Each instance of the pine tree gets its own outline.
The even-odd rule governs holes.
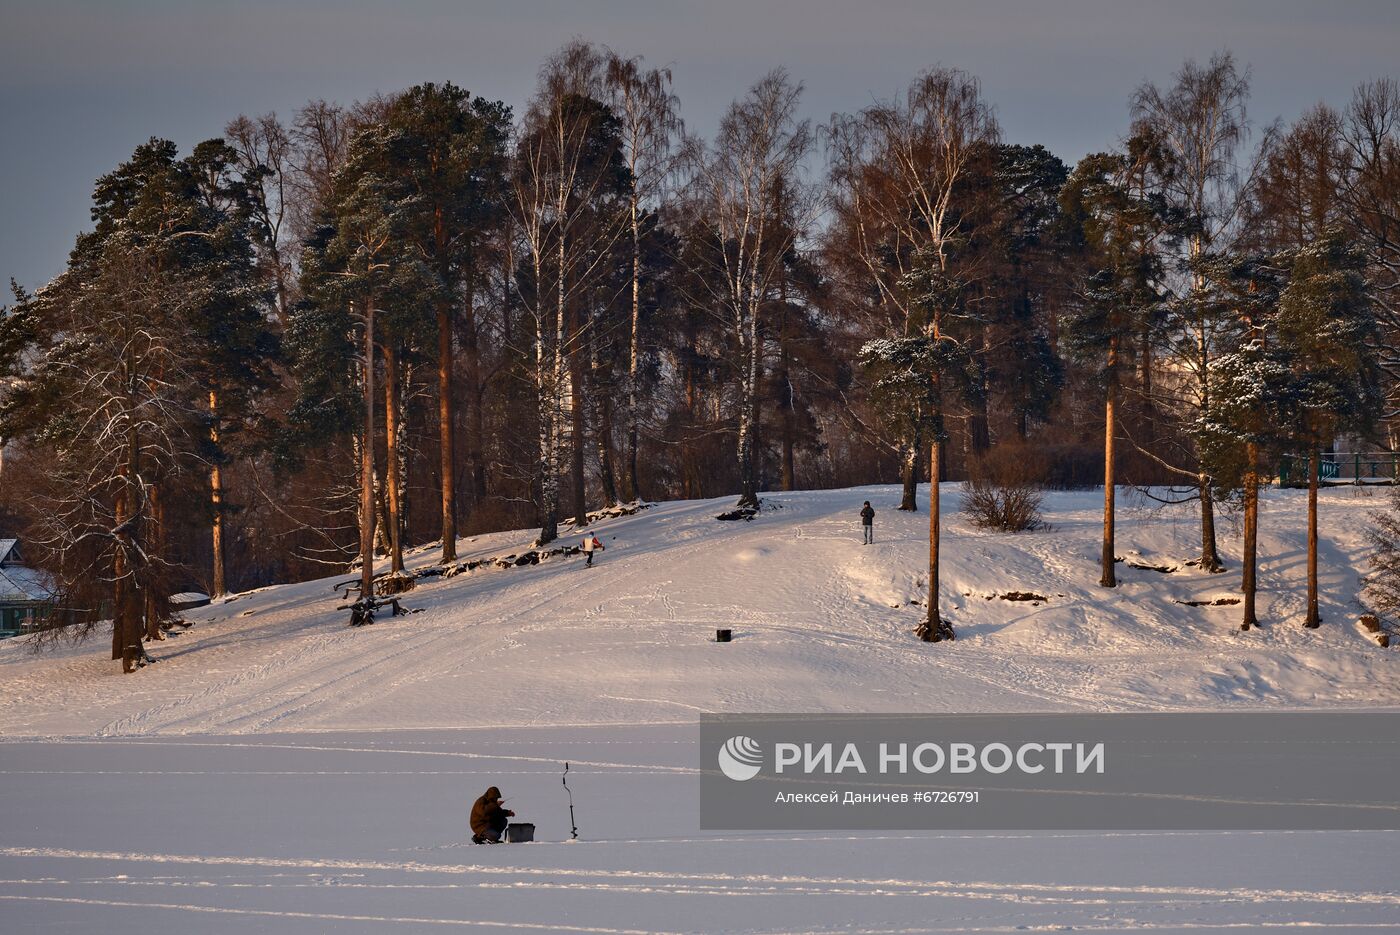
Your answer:
[[[224,525],[229,506],[225,501],[222,468],[242,448],[249,429],[259,418],[258,399],[275,384],[279,342],[270,325],[274,294],[258,269],[255,242],[259,235],[247,175],[237,171],[237,153],[221,141],[209,141],[198,145],[181,167],[191,178],[196,209],[178,255],[182,267],[200,283],[199,305],[192,318],[202,352],[199,375],[208,389],[212,560],[212,596],[220,596],[226,592]]]
[[[1067,230],[1058,200],[1069,173],[1065,164],[1042,146],[997,145],[989,187],[994,203],[973,236],[985,246],[989,268],[980,285],[988,297],[990,323],[982,347],[987,384],[1006,404],[1014,418],[1017,437],[1025,442],[1031,422],[1044,422],[1064,385],[1065,369],[1049,338],[1055,311],[1051,297],[1055,284],[1065,278],[1066,259],[1075,256],[1075,243],[1065,237]],[[983,394],[990,404],[993,392]]]
[[[1198,431],[1202,460],[1210,472],[1219,497],[1238,491],[1243,499],[1242,587],[1243,599],[1241,630],[1259,626],[1256,608],[1258,555],[1259,495],[1263,458],[1283,452],[1286,434],[1282,431],[1292,407],[1295,388],[1287,352],[1276,336],[1279,298],[1287,271],[1274,256],[1219,257],[1206,254],[1198,263],[1205,299],[1221,308],[1220,318],[1233,322],[1222,334],[1212,365],[1211,382],[1217,391]]]
[[[197,460],[210,470],[206,501],[213,549],[212,592],[224,591],[222,465],[239,450],[242,431],[257,418],[257,396],[272,384],[276,342],[269,325],[270,294],[258,276],[253,241],[256,235],[245,178],[236,170],[235,154],[218,139],[202,143],[184,160],[171,142],[153,139],[94,185],[93,231],[80,237],[65,274],[45,291],[30,320],[40,322],[46,349],[33,349],[39,380],[55,398],[71,397],[74,360],[56,366],[75,342],[91,342],[94,372],[127,382],[119,394],[114,388],[105,405],[127,413],[122,463],[102,468],[105,452],[83,450],[81,446],[111,443],[77,434],[56,458],[75,472],[87,461],[89,471],[122,477],[111,504],[115,596],[114,652],[128,670],[142,651],[133,631],[161,640],[173,563],[169,555],[167,508],[182,476]],[[72,536],[76,514],[59,508],[49,517],[59,563],[74,555],[93,559]],[[23,417],[29,430],[51,438],[64,418],[29,399],[34,410]],[[58,498],[81,497],[81,475],[54,472],[68,484]],[[103,358],[117,340],[126,342],[126,355],[118,362]],[[88,509],[100,509],[101,498],[95,498]]]
[[[1067,317],[1067,344],[1078,359],[1096,370],[1104,390],[1104,506],[1100,586],[1116,587],[1115,542],[1116,439],[1120,432],[1118,409],[1122,385],[1130,369],[1131,338],[1153,328],[1163,306],[1162,244],[1170,239],[1172,213],[1164,201],[1149,191],[1144,180],[1154,153],[1140,138],[1132,140],[1124,153],[1096,154],[1083,159],[1062,193],[1066,216],[1085,248],[1085,265],[1079,299]]]
[[[930,441],[930,500],[928,586],[929,594],[926,618],[916,632],[920,639],[929,642],[955,639],[954,627],[939,611],[940,533],[939,494],[940,458],[946,437],[946,416],[952,401],[974,399],[981,386],[979,368],[967,342],[956,337],[961,326],[971,320],[965,299],[965,284],[944,274],[947,257],[916,256],[911,271],[901,286],[923,326],[918,335],[897,339],[879,339],[865,343],[860,358],[874,378],[873,397],[883,402],[886,419],[907,418],[908,411],[920,412],[919,434]],[[914,408],[908,404],[912,398],[919,402]]]
[[[373,571],[377,523],[375,454],[376,432],[376,348],[380,339],[375,326],[381,302],[422,294],[416,285],[424,279],[419,258],[410,252],[402,234],[412,197],[390,174],[391,153],[398,140],[395,131],[373,124],[357,132],[349,144],[345,160],[333,179],[330,225],[315,290],[323,300],[342,306],[359,331],[358,369],[360,396],[359,471],[360,597],[352,613],[352,623],[372,623],[375,609]],[[393,440],[389,441],[391,462],[396,456]],[[395,554],[392,561],[401,566],[401,555]],[[395,528],[391,538],[399,539]]]
[[[385,124],[396,133],[390,163],[385,170],[413,199],[405,210],[403,237],[410,239],[424,262],[436,330],[438,385],[437,409],[440,450],[439,468],[442,527],[442,562],[456,559],[457,513],[455,443],[458,402],[455,377],[454,332],[460,329],[463,339],[469,494],[472,505],[479,506],[487,493],[479,315],[476,306],[487,272],[487,247],[504,222],[505,177],[510,113],[506,105],[474,97],[451,83],[419,85],[395,97],[388,110]]]
[[[1321,624],[1318,603],[1318,528],[1317,501],[1321,450],[1341,434],[1365,435],[1372,430],[1383,407],[1377,351],[1379,329],[1367,281],[1363,275],[1365,256],[1343,232],[1334,229],[1294,254],[1288,284],[1281,295],[1277,325],[1280,345],[1293,370],[1295,407],[1291,424],[1294,441],[1307,452],[1309,461],[1307,607],[1304,627],[1315,628]]]

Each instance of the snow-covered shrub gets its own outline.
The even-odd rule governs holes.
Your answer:
[[[1011,532],[1031,531],[1045,527],[1040,511],[1043,496],[1043,482],[1047,467],[1045,458],[1032,446],[1003,444],[992,449],[969,464],[969,477],[964,486],[964,510],[972,523],[978,527]]]
[[[1369,559],[1371,573],[1363,577],[1365,600],[1376,613],[1391,620],[1400,620],[1400,486],[1392,490],[1390,508],[1372,513],[1373,525],[1368,534],[1372,550]]]

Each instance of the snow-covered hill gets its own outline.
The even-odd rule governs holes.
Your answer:
[[[483,567],[457,576],[424,578],[403,604],[422,612],[351,630],[333,585],[347,576],[263,589],[185,614],[196,625],[152,650],[161,661],[133,676],[120,676],[103,639],[38,654],[16,639],[0,645],[0,736],[123,735],[526,725],[666,723],[691,720],[701,711],[958,711],[1270,706],[1400,706],[1400,653],[1378,648],[1355,628],[1367,513],[1384,505],[1384,497],[1343,487],[1322,493],[1322,629],[1302,630],[1304,493],[1269,490],[1262,513],[1261,632],[1238,632],[1238,607],[1184,604],[1236,596],[1238,531],[1223,521],[1220,540],[1231,571],[1215,576],[1181,564],[1195,553],[1198,530],[1192,510],[1129,504],[1119,519],[1120,588],[1097,587],[1100,493],[1052,493],[1046,499],[1047,531],[1012,535],[976,531],[960,514],[961,490],[946,486],[943,611],[959,630],[955,644],[923,645],[910,635],[922,612],[927,515],[899,513],[893,486],[770,495],[765,513],[753,522],[718,522],[730,499],[668,503],[591,526],[608,548],[590,569],[575,555],[520,568]],[[532,531],[465,538],[458,549],[464,559],[522,552]],[[862,547],[856,513],[865,498],[877,508],[875,545]],[[410,567],[427,567],[436,557],[431,546],[417,551]],[[734,629],[732,644],[712,642],[718,626]],[[1006,592],[1029,592],[1045,600],[1005,600]],[[1133,563],[1177,568],[1170,573],[1129,566]]]
[[[899,515],[893,487],[780,495],[755,522],[716,522],[730,500],[665,504],[595,525],[607,548],[591,570],[576,556],[426,579],[403,602],[420,612],[352,630],[331,586],[348,576],[266,589],[188,614],[195,626],[154,649],[161,661],[131,677],[119,674],[103,640],[37,655],[12,639],[0,651],[0,772],[7,782],[0,831],[0,931],[132,933],[426,933],[447,930],[619,933],[700,932],[940,933],[1024,931],[1393,930],[1400,899],[1392,878],[1396,832],[941,834],[700,831],[695,719],[699,711],[956,711],[1258,706],[1400,706],[1399,652],[1377,648],[1354,629],[1366,514],[1384,501],[1339,488],[1323,495],[1323,629],[1301,629],[1303,495],[1271,491],[1264,510],[1262,632],[1240,633],[1237,607],[1177,604],[1233,596],[1239,574],[1229,522],[1221,530],[1232,573],[1158,572],[1192,556],[1197,532],[1191,513],[1125,509],[1120,529],[1122,588],[1097,588],[1098,492],[1052,494],[1046,505],[1052,530],[1016,536],[979,533],[957,515],[961,493],[947,488],[944,609],[961,633],[953,645],[916,642],[927,514]],[[468,844],[465,817],[473,797],[498,784],[541,843],[479,849]],[[529,531],[462,541],[465,560],[522,552]],[[866,497],[878,508],[875,545],[862,547],[855,514]],[[568,760],[575,816],[559,783]],[[733,628],[733,643],[712,642],[716,626]],[[1007,591],[1031,592],[1045,600],[1004,601]],[[413,567],[429,567],[431,549],[415,554]],[[564,844],[576,819],[581,840]]]

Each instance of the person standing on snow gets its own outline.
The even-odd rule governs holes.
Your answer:
[[[475,802],[470,813],[470,823],[473,834],[472,842],[478,844],[499,843],[501,836],[508,824],[508,818],[513,816],[515,812],[501,808],[502,797],[499,789],[493,785],[480,797]]]
[[[869,544],[873,543],[873,520],[875,513],[869,501],[865,501],[862,509],[860,513],[863,529],[863,544]]]
[[[593,559],[594,551],[604,551],[605,547],[593,534],[586,534],[582,540],[581,549],[584,553],[586,557],[586,567],[591,567],[593,563]]]

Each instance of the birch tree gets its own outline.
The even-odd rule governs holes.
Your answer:
[[[610,52],[607,62],[605,80],[611,107],[619,122],[623,157],[632,180],[627,206],[631,250],[629,347],[627,377],[626,471],[624,477],[624,498],[632,502],[642,498],[638,464],[638,445],[641,417],[639,397],[642,350],[641,317],[643,211],[660,196],[666,178],[672,167],[672,145],[684,132],[679,113],[679,100],[671,89],[671,71],[667,68],[647,69],[640,57],[624,58]]]
[[[289,247],[289,214],[294,193],[290,192],[293,151],[292,137],[274,112],[254,118],[241,115],[228,123],[225,129],[226,139],[235,152],[244,178],[252,217],[260,235],[257,240],[263,274],[274,284],[277,319],[284,327],[289,316],[295,272]]]
[[[510,202],[514,225],[523,247],[527,275],[513,277],[518,297],[533,323],[533,378],[537,400],[538,461],[537,472],[540,503],[540,545],[559,536],[559,446],[567,441],[571,448],[576,524],[587,523],[583,484],[582,373],[586,358],[585,297],[627,226],[618,196],[630,183],[622,158],[617,120],[603,102],[605,57],[587,43],[572,42],[549,60],[541,70],[538,90],[528,105],[516,150],[516,163]],[[571,417],[566,430],[562,413],[567,403]]]
[[[955,243],[968,232],[955,196],[973,161],[988,153],[1000,134],[991,108],[982,99],[976,79],[956,69],[934,68],[917,77],[901,96],[875,104],[852,117],[834,117],[831,130],[835,213],[849,231],[842,243],[865,273],[866,286],[879,312],[885,339],[911,338],[924,332],[941,340],[944,329],[940,312],[927,319],[916,305],[921,296],[906,289],[919,264],[932,265],[941,277],[949,277]],[[919,458],[926,440],[919,429],[931,415],[912,411],[900,422],[910,428],[896,442],[904,462],[905,493],[900,509],[914,509]],[[931,475],[931,497],[936,498],[938,474]],[[939,460],[939,451],[931,451],[931,462]]]
[[[814,142],[810,122],[796,116],[802,88],[779,69],[763,77],[726,111],[713,144],[696,148],[690,156],[693,205],[718,240],[713,270],[699,278],[722,310],[736,350],[737,389],[737,458],[740,487],[739,507],[758,508],[756,421],[761,373],[763,316],[781,276],[785,254],[793,248],[816,204],[803,190],[799,168]],[[792,217],[780,219],[774,211],[782,205],[792,206]]]
[[[949,327],[957,314],[964,283],[952,265],[957,244],[968,233],[955,196],[973,161],[998,140],[998,127],[975,79],[956,69],[934,68],[916,78],[902,96],[866,108],[855,123],[843,122],[842,136],[847,142],[840,179],[850,199],[860,199],[870,226],[858,221],[858,249],[882,304],[891,310],[900,332],[865,348],[866,357],[903,357],[926,365],[930,391],[923,398],[931,409],[912,422],[929,432],[930,503],[927,617],[916,632],[924,642],[954,638],[954,630],[939,611],[940,482],[942,470],[944,382],[964,350]],[[916,337],[928,346],[917,353],[899,348]],[[866,237],[882,230],[886,233],[882,243]],[[910,437],[904,443],[911,449],[920,439]]]

